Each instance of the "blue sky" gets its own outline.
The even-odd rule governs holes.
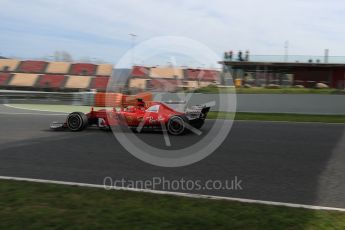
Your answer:
[[[200,0],[191,0],[187,1],[179,0],[169,1],[147,0],[143,1],[135,0],[61,0],[57,1],[47,0],[0,0],[0,55],[27,58],[38,58],[51,55],[57,50],[69,51],[75,59],[86,57],[101,59],[110,62],[116,62],[131,46],[130,33],[138,34],[136,44],[158,36],[184,36],[198,41],[204,44],[220,55],[226,50],[242,50],[249,49],[252,54],[284,54],[284,41],[289,40],[289,54],[295,54],[322,55],[325,48],[330,48],[330,55],[345,55],[345,34],[343,30],[345,26],[345,5],[342,0],[332,0],[328,1],[318,0],[268,0],[264,1],[234,0],[216,0],[212,1]]]

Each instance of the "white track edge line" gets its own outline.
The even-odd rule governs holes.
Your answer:
[[[232,120],[235,122],[245,122],[268,123],[284,123],[301,124],[317,124],[334,125],[345,125],[345,123],[336,123],[326,122],[314,121],[316,122],[310,121],[311,122],[305,121],[278,121],[260,120],[244,120],[238,119],[240,120]]]
[[[309,205],[303,204],[290,203],[269,201],[249,199],[242,198],[228,197],[209,195],[196,194],[179,192],[164,191],[158,190],[141,189],[122,187],[117,187],[113,186],[112,188],[106,190],[119,190],[137,192],[142,192],[155,194],[172,195],[181,197],[196,198],[208,199],[215,200],[223,200],[240,202],[244,203],[261,204],[267,205],[280,206],[294,208],[301,208],[314,210],[337,211],[345,212],[345,208],[340,208],[320,206]],[[0,179],[7,180],[22,181],[31,182],[52,184],[65,185],[75,186],[96,188],[100,188],[105,189],[107,186],[96,184],[81,183],[75,182],[70,182],[53,180],[37,179],[17,177],[0,176]]]
[[[4,112],[0,112],[0,115],[30,115],[45,116],[65,116],[68,114],[64,114],[58,113],[57,114],[51,113],[47,114],[39,113],[18,113]]]
[[[58,113],[63,114],[68,114],[65,112],[54,111],[48,110],[36,109],[28,108],[24,108],[18,107],[8,104],[3,104],[4,106],[16,109],[23,110],[37,111],[42,112]]]
[[[249,122],[268,123],[288,123],[307,124],[318,124],[337,125],[344,125],[344,123],[338,123],[322,122],[314,121],[316,122],[298,121],[277,121],[259,120],[244,120],[238,119],[240,120],[231,120],[234,122],[238,121],[243,122]],[[8,104],[3,104],[3,105],[8,107],[22,110],[39,111],[45,112],[49,112],[53,113],[53,112],[62,114],[64,115],[69,113],[63,112],[54,111],[48,110],[42,110],[38,109],[22,108],[18,107]],[[8,114],[9,115],[14,114],[12,115],[25,114],[23,113],[9,113]],[[216,119],[207,119],[210,120],[218,120]],[[0,113],[1,114],[6,114],[8,113],[4,113]],[[43,115],[49,115],[47,114],[40,114]],[[51,114],[54,115],[59,115],[57,114]],[[28,113],[26,113],[29,115],[32,115]],[[319,114],[315,114],[315,115],[319,115]],[[324,115],[322,114],[320,114],[320,115]],[[337,115],[339,114],[334,114]]]

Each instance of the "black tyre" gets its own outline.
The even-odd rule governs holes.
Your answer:
[[[85,129],[88,125],[88,119],[86,115],[84,113],[80,112],[74,112],[70,114],[69,114],[67,118],[67,127],[72,131],[81,131]]]
[[[167,126],[167,130],[169,134],[174,135],[180,135],[185,133],[187,128],[186,127],[186,123],[188,122],[187,118],[186,118],[182,116],[172,116],[168,121]]]

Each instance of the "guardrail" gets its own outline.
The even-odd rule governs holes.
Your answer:
[[[214,104],[210,109],[214,111],[250,112],[263,113],[289,113],[312,114],[340,114],[345,115],[345,95],[297,94],[236,94],[222,94],[224,103],[220,104],[219,95],[215,94],[193,94],[191,97],[186,94],[181,94],[165,93],[162,95],[158,94],[154,94],[154,100],[169,102],[170,101],[174,102],[179,101],[183,102],[188,101],[187,105],[195,105],[210,102]],[[86,105],[90,106],[94,105],[95,92],[77,92],[73,93],[51,92],[25,91],[16,91],[0,90],[0,103],[12,103],[51,104]],[[184,103],[173,106],[184,108]]]
[[[94,97],[95,93],[93,92],[52,92],[32,91],[28,91],[6,90],[0,90],[0,103],[25,103],[48,104],[46,103],[53,104],[61,104],[84,105],[93,105],[94,101]]]

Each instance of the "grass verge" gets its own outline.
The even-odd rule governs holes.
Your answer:
[[[318,115],[300,114],[296,114],[274,113],[257,113],[237,112],[236,114],[224,112],[214,112],[210,111],[207,118],[214,119],[227,119],[232,118],[235,114],[235,120],[245,120],[268,121],[279,121],[302,122],[314,122],[335,123],[345,123],[345,115]]]
[[[345,229],[345,213],[333,211],[318,211],[299,208],[293,208],[216,200],[198,199],[124,191],[108,191],[100,189],[86,188],[71,186],[0,180],[0,229],[7,229],[263,229],[267,230],[274,229]]]
[[[64,113],[71,113],[76,111],[81,112],[87,113],[90,112],[92,107],[90,106],[69,105],[57,105],[39,104],[10,104],[9,106],[20,109],[31,110],[38,111],[42,111]],[[94,107],[95,110],[101,109],[105,109],[102,107]]]
[[[197,89],[193,92],[198,93],[203,93],[208,94],[208,93],[212,94],[225,93],[249,94],[341,94],[345,95],[345,90],[332,89],[332,88],[325,89],[303,88],[298,88],[288,87],[284,88],[272,89],[262,87],[242,88],[220,88],[213,86],[207,86],[209,87],[205,87],[198,89]]]

